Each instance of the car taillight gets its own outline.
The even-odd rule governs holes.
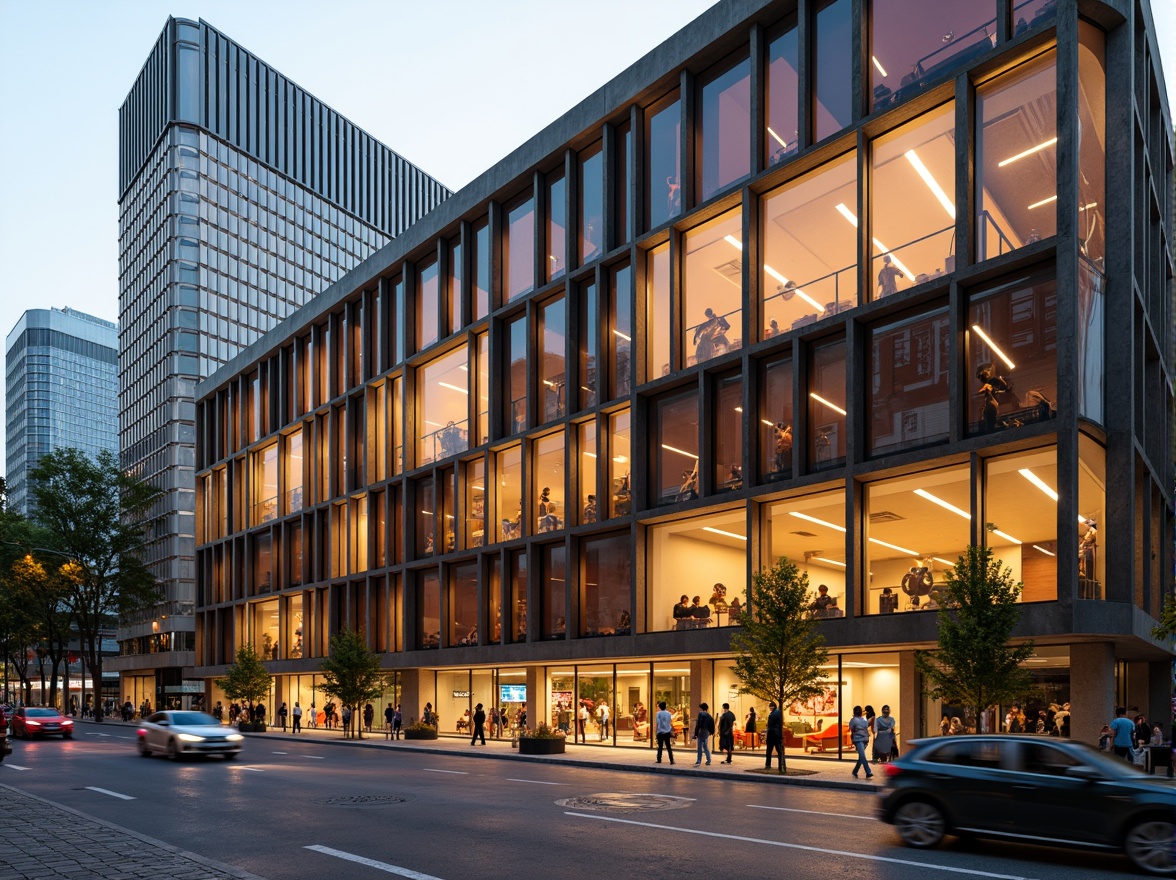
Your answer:
[[[883,772],[888,777],[895,777],[903,772],[903,768],[893,763],[887,763],[883,765]]]
[[[146,730],[142,728],[141,728],[137,730],[137,735],[141,737],[146,735]]]

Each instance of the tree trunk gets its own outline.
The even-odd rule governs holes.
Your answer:
[[[93,638],[88,638],[84,646],[85,656],[85,664],[90,672],[93,692],[95,696],[95,706],[100,707],[103,701],[102,678],[102,669],[100,653],[100,635],[96,646]],[[99,723],[103,722],[103,712],[95,710],[94,721]]]

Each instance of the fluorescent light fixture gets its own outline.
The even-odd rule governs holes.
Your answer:
[[[920,488],[915,490],[914,493],[927,500],[966,519],[972,519],[969,513]]]
[[[809,303],[821,314],[825,313],[826,309],[799,288],[793,288],[793,292]],[[790,283],[789,279],[784,276],[772,267],[765,263],[764,268],[765,273],[769,275],[785,286]]]
[[[788,145],[786,141],[781,138],[769,125],[766,130],[772,138],[784,149],[788,149]]]
[[[932,557],[933,560],[939,562],[945,566],[949,568],[955,568],[956,563],[950,561],[939,557]]]
[[[1027,206],[1027,209],[1034,209],[1056,201],[1058,196],[1056,194],[1031,204]]]
[[[617,336],[622,339],[626,341],[631,342],[632,341],[631,337],[619,331],[614,329],[612,332]]]
[[[1015,369],[1015,365],[1011,360],[993,341],[978,324],[973,324],[972,329],[989,347],[1010,369]]]
[[[909,556],[916,557],[920,555],[915,551],[874,538],[870,537],[868,541],[895,550]]]
[[[613,461],[620,464],[626,463],[628,460],[626,456],[622,455],[620,455],[613,457]]]
[[[992,529],[992,533],[1013,543],[1022,546],[1023,542],[997,529]]]
[[[847,207],[844,203],[838,203],[835,207],[856,229],[858,225],[858,221],[855,215]]]
[[[774,424],[770,421],[765,419],[761,419],[761,422],[765,425],[769,427],[774,427]]]
[[[951,218],[955,219],[956,211],[953,203],[913,149],[907,151],[904,155],[939,201]]]
[[[819,561],[828,564],[844,568],[846,567],[846,563],[819,556],[814,556],[809,559]]]
[[[889,255],[894,263],[904,274],[911,282],[915,282],[916,277],[905,264],[882,243],[876,238],[872,238],[873,245],[881,252],[881,255]],[[858,218],[848,209],[844,203],[838,203],[835,207],[842,215],[849,222],[856,228],[858,227]]]
[[[886,71],[882,66],[876,57],[872,55],[871,58],[873,64],[880,74],[884,77],[888,77],[888,73]]]
[[[1056,136],[1046,141],[999,162],[998,167],[1004,167],[1011,163],[1054,145],[1059,140]]]
[[[549,380],[544,379],[542,383],[552,388],[558,388],[557,384]]]
[[[440,427],[444,427],[439,423],[426,419],[425,424],[440,428]]]
[[[443,381],[437,381],[439,386],[468,395],[469,390]]]
[[[1051,557],[1055,557],[1056,553],[1050,551],[1036,544],[1033,544],[1032,547],[1046,555]]]
[[[582,453],[585,457],[593,458],[593,459],[597,458],[597,454],[589,452],[586,451]]]
[[[746,536],[711,527],[703,527],[703,530],[708,532],[725,536],[744,541],[748,540]]]
[[[790,515],[823,526],[839,531],[843,533],[846,532],[846,528],[842,526],[826,521],[817,518],[800,512],[790,511]]]
[[[846,410],[827,400],[814,392],[810,392],[810,397],[815,400],[834,410],[844,416],[848,415],[847,414]]]
[[[666,444],[661,444],[662,448],[668,451],[675,452],[698,461],[699,456],[695,454]]]
[[[729,243],[737,249],[741,251],[743,250],[743,246],[741,241],[733,236],[729,234],[724,236],[724,240]]]
[[[1036,475],[1029,468],[1022,468],[1017,472],[1038,488],[1055,502],[1059,499],[1058,493]]]

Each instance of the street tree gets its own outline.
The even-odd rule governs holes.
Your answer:
[[[101,721],[102,667],[101,647],[103,631],[112,627],[120,616],[128,616],[159,602],[159,587],[143,558],[153,508],[163,493],[120,469],[115,455],[104,449],[92,460],[73,447],[51,451],[29,473],[36,505],[36,522],[47,530],[51,542],[46,549],[68,559],[74,567],[66,600],[77,628],[83,657],[91,675],[96,706],[95,720]]]
[[[50,665],[48,700],[47,705],[58,705],[58,679],[63,662],[68,680],[68,646],[71,635],[72,614],[69,608],[67,597],[77,575],[77,566],[70,561],[54,560],[43,561],[29,552],[12,564],[8,583],[12,591],[12,598],[29,620],[30,631],[36,638],[34,649],[40,660],[42,695],[45,691],[43,669],[45,659]]]
[[[735,653],[735,673],[741,682],[740,691],[764,701],[775,702],[783,713],[795,701],[805,701],[824,692],[825,671],[821,668],[828,658],[824,638],[818,630],[819,624],[812,611],[807,574],[787,558],[781,557],[772,567],[758,571],[753,575],[750,607],[738,615],[735,622],[742,628],[732,637],[731,645]]]
[[[1154,638],[1162,640],[1169,639],[1176,637],[1176,593],[1169,593],[1164,600],[1158,625],[1152,632]]]
[[[251,707],[265,698],[269,693],[272,682],[272,676],[267,670],[253,645],[247,642],[238,648],[235,663],[230,666],[226,677],[217,679],[215,683],[223,691],[229,700],[239,702]]]
[[[1033,654],[1033,642],[1013,646],[1008,642],[1023,610],[1019,600],[1024,584],[1014,581],[1011,569],[1003,565],[990,548],[970,546],[946,574],[938,616],[938,652],[918,651],[915,656],[916,669],[924,676],[926,696],[973,710],[978,721],[989,707],[1023,698],[1031,692],[1032,676],[1021,664]]]
[[[368,649],[362,633],[346,628],[330,638],[328,655],[321,663],[322,681],[317,688],[328,696],[338,700],[341,706],[351,708],[353,723],[364,704],[380,697],[387,686],[387,673],[380,671],[380,655]],[[356,723],[357,737],[362,738],[362,723]],[[344,728],[344,736],[349,732]]]

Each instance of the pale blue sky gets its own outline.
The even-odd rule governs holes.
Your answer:
[[[436,0],[426,3],[368,0],[200,0],[170,3],[157,0],[0,0],[0,267],[0,336],[6,336],[26,308],[66,305],[117,321],[117,111],[168,16],[203,18],[452,189],[458,189],[713,4],[711,0],[591,0],[581,3],[540,0]],[[1176,0],[1153,0],[1171,96],[1176,23]],[[576,33],[574,48],[552,47],[549,33]]]

